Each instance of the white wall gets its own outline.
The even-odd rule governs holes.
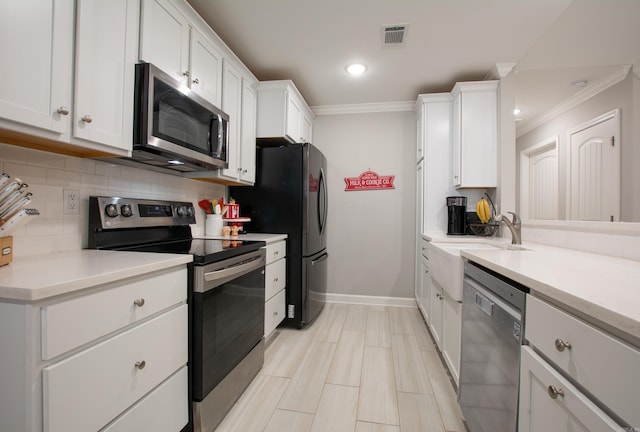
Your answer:
[[[204,233],[204,212],[198,209],[197,200],[204,198],[217,198],[225,196],[225,187],[211,183],[186,179],[175,176],[88,159],[82,159],[33,150],[0,143],[0,170],[25,181],[29,186],[28,191],[33,192],[33,199],[28,207],[38,209],[41,214],[30,219],[28,223],[20,225],[12,234],[14,238],[14,257],[25,256],[86,248],[88,233],[88,196],[93,195],[118,196],[135,198],[172,199],[183,201],[191,201],[196,207],[197,224],[191,227],[194,236]],[[66,187],[80,191],[80,213],[76,215],[63,214],[63,191]]]
[[[415,235],[415,164],[416,121],[414,112],[392,112],[386,113],[352,114],[318,116],[314,123],[313,142],[325,155],[328,161],[327,173],[329,196],[328,237],[329,266],[328,273],[328,292],[335,294],[412,298],[414,289]],[[345,177],[356,177],[368,169],[380,175],[394,175],[395,190],[359,191],[345,191]]]

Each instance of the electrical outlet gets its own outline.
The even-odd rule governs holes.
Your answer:
[[[63,189],[63,214],[67,214],[71,215],[81,213],[79,208],[80,202],[79,191],[72,189]]]

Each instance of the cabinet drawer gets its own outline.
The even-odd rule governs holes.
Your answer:
[[[430,256],[430,249],[429,241],[426,240],[422,238],[420,240],[420,245],[422,256],[429,260]]]
[[[268,300],[279,291],[286,287],[286,260],[278,260],[280,261],[267,265],[265,269],[265,299]]]
[[[152,392],[137,403],[127,412],[108,427],[101,432],[129,432],[134,431],[175,432],[180,430],[188,423],[188,377],[186,366]]]
[[[183,305],[77,354],[43,369],[43,415],[45,432],[86,432],[100,429],[163,381],[187,363],[187,305]]]
[[[46,360],[112,332],[176,304],[186,301],[187,268],[182,266],[149,276],[147,275],[131,281],[114,283],[112,288],[52,305],[41,308],[42,342],[42,358]]]
[[[520,407],[518,425],[519,432],[580,431],[584,432],[601,431],[623,431],[617,424],[582,393],[529,348],[525,346],[522,350],[520,380]]]
[[[266,263],[267,265],[276,261],[276,260],[284,258],[286,255],[286,241],[280,241],[266,246]]]
[[[285,317],[285,295],[286,291],[282,290],[265,303],[265,337],[271,333]]]
[[[561,369],[630,425],[640,425],[640,412],[637,401],[637,390],[640,386],[640,351],[614,338],[594,327],[532,296],[527,296],[525,335],[527,340]],[[556,347],[556,342],[570,344],[570,348]]]

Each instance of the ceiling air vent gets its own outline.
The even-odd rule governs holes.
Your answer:
[[[394,46],[403,45],[406,35],[408,24],[397,24],[395,25],[386,25],[382,27],[382,37],[384,46]]]

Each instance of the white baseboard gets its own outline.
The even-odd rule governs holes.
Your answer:
[[[350,295],[344,294],[327,293],[325,299],[327,303],[341,303],[350,304],[373,305],[385,306],[404,307],[410,307],[417,308],[416,300],[413,298],[390,297],[378,296]]]

